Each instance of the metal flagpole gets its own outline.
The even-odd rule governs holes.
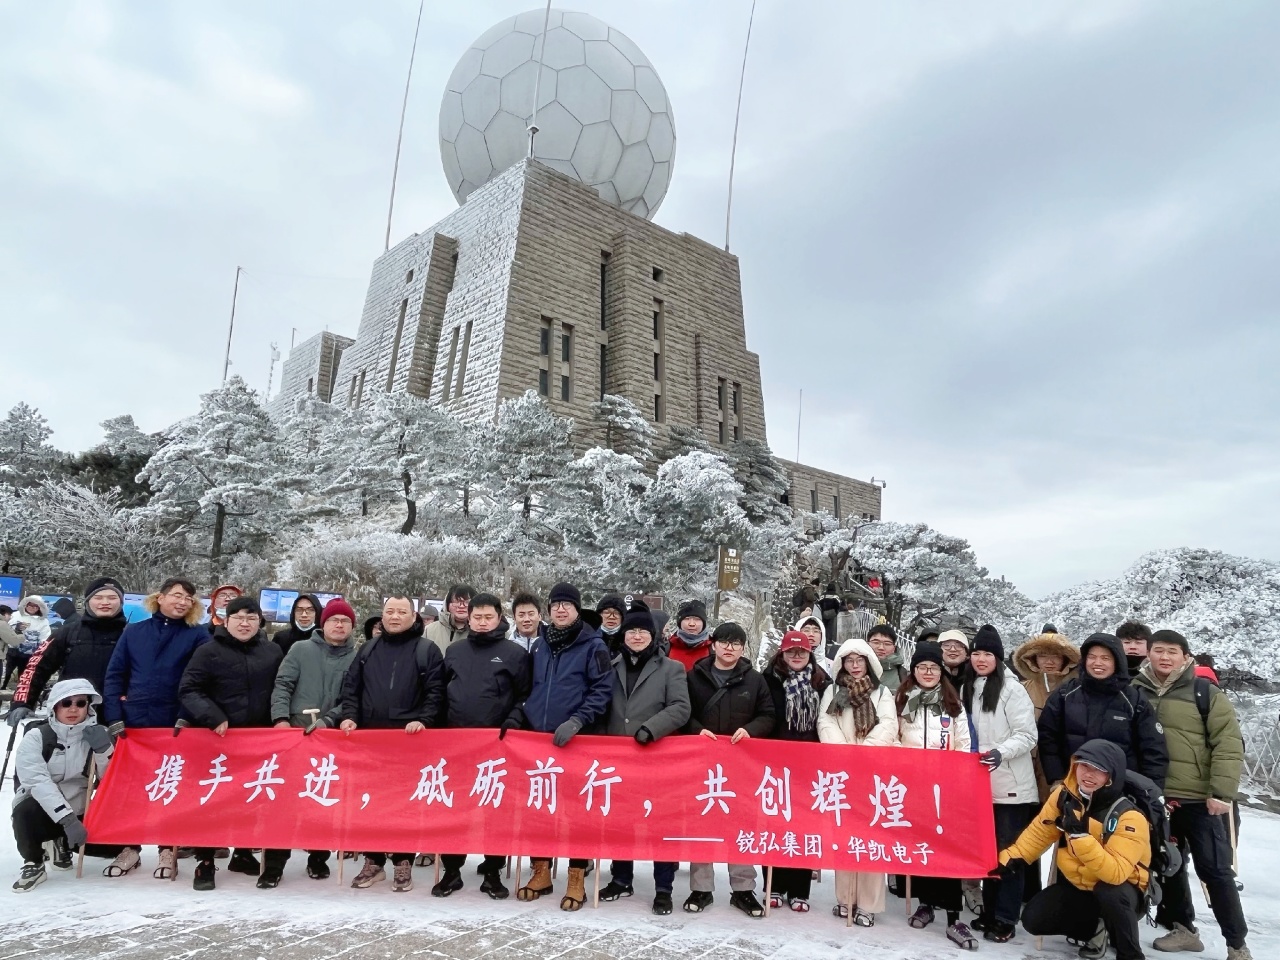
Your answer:
[[[425,0],[421,0],[411,52],[404,93],[396,147],[385,237],[384,242],[384,252],[389,249],[389,244],[397,178],[409,92],[419,33]]]
[[[551,9],[551,0],[547,0],[543,29],[538,41],[537,71],[535,75],[535,83],[531,113],[531,119],[528,127],[529,141],[528,159],[534,159],[534,141],[538,131],[537,118],[541,76],[545,47],[545,40],[548,28]]]
[[[234,325],[234,321],[238,296],[238,286],[241,273],[243,269],[241,266],[237,266],[236,270],[234,287],[233,292],[233,302],[231,308],[230,318],[226,348],[224,359],[224,368],[222,378],[223,384],[227,380],[230,361],[230,354]]]
[[[799,392],[797,423],[796,452],[795,462],[798,464],[800,461],[800,438],[803,396],[802,388]]]
[[[740,116],[748,53],[754,15],[757,0],[752,0],[752,4],[742,62],[731,153],[726,211],[726,226],[725,247],[726,253],[730,248],[730,225],[734,175]]]

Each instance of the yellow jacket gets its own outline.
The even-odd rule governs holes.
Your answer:
[[[1059,872],[1075,887],[1089,892],[1099,882],[1115,885],[1134,883],[1141,890],[1146,891],[1151,860],[1150,829],[1145,817],[1132,806],[1119,814],[1118,821],[1106,843],[1101,842],[1105,825],[1098,819],[1087,817],[1088,836],[1067,837],[1056,824],[1060,815],[1059,794],[1066,788],[1079,800],[1074,761],[1065,783],[1053,789],[1041,811],[1015,842],[998,854],[1001,866],[1016,857],[1033,864],[1052,844],[1059,843],[1055,859]],[[1098,812],[1103,815],[1115,798],[1114,794]]]

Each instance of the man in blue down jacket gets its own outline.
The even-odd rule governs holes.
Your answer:
[[[598,630],[585,622],[581,615],[581,594],[572,584],[561,583],[552,588],[548,600],[550,623],[543,626],[532,651],[533,675],[530,693],[519,714],[503,723],[502,730],[522,728],[554,734],[555,747],[564,747],[578,732],[601,733],[612,701],[613,675],[609,651]],[[521,901],[534,900],[553,891],[549,858],[531,858],[532,875],[527,885],[520,887],[516,894]],[[567,887],[560,909],[575,912],[584,904],[586,859],[572,858],[569,862]]]

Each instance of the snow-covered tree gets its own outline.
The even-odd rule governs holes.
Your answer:
[[[743,488],[741,504],[751,524],[760,525],[773,523],[788,524],[791,519],[791,510],[781,499],[790,487],[789,477],[766,444],[756,439],[742,439],[731,445],[729,460],[735,478]]]
[[[139,431],[131,415],[124,415],[102,422],[105,437],[103,442],[80,454],[64,459],[61,465],[61,474],[75,483],[100,491],[115,490],[119,492],[124,506],[141,506],[150,499],[150,491],[147,485],[138,481],[137,477],[158,446],[156,439]]]
[[[592,417],[605,423],[605,446],[619,453],[631,455],[643,463],[653,458],[653,442],[657,433],[648,420],[630,400],[622,396],[606,394],[601,400],[592,404]]]
[[[100,422],[104,432],[104,440],[95,449],[122,457],[140,457],[145,459],[153,454],[158,446],[156,438],[141,431],[137,426],[132,415],[126,414]]]
[[[565,576],[571,576],[584,588],[594,592],[638,588],[635,578],[648,552],[645,539],[647,518],[643,513],[646,495],[653,481],[635,457],[596,446],[566,466],[564,490],[555,500],[547,525],[561,534],[561,551],[554,559],[561,564]]]
[[[659,462],[664,462],[692,452],[712,453],[712,448],[706,437],[698,427],[676,424],[667,428],[667,437],[655,452]]]
[[[0,479],[17,486],[26,486],[49,474],[56,465],[58,454],[47,442],[52,433],[45,417],[35,408],[21,401],[14,406],[0,423]]]

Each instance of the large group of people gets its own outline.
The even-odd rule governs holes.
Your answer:
[[[999,867],[985,878],[891,877],[871,872],[836,871],[832,912],[848,924],[870,928],[884,912],[889,889],[919,901],[908,924],[921,931],[945,916],[945,937],[962,950],[1012,940],[1018,932],[1069,937],[1084,958],[1142,958],[1138,921],[1158,901],[1154,919],[1170,931],[1153,942],[1159,952],[1202,951],[1189,886],[1191,868],[1203,883],[1232,960],[1250,960],[1232,853],[1243,744],[1232,705],[1213,682],[1201,676],[1182,635],[1130,622],[1074,645],[1050,624],[1008,656],[997,629],[926,631],[907,644],[884,622],[831,648],[833,625],[820,605],[801,616],[760,670],[747,657],[748,637],[736,622],[711,623],[700,600],[679,604],[670,632],[657,612],[629,597],[608,593],[591,609],[573,584],[556,584],[545,600],[520,592],[508,606],[495,594],[452,586],[438,620],[428,625],[408,596],[389,596],[356,642],[357,613],[346,600],[299,596],[287,628],[270,637],[256,599],[222,586],[208,625],[192,581],[171,577],[145,600],[151,618],[126,625],[121,583],[104,576],[88,584],[82,610],[37,644],[21,672],[7,719],[15,734],[26,725],[16,752],[13,830],[24,864],[14,890],[29,891],[46,879],[46,859],[63,868],[86,839],[83,823],[91,771],[108,765],[117,739],[140,727],[267,728],[401,729],[411,735],[432,727],[539,731],[562,747],[580,733],[628,737],[644,746],[677,734],[738,742],[750,738],[972,752],[988,771]],[[416,852],[367,851],[351,886],[365,889],[388,879],[397,893],[412,890]],[[1132,789],[1148,780],[1164,792],[1173,841],[1183,854],[1181,866],[1162,876],[1152,856],[1163,841]],[[765,894],[771,908],[809,912],[814,875],[809,869],[775,867]],[[255,875],[261,889],[279,885],[290,850],[229,851],[227,870]],[[730,905],[751,917],[764,916],[758,864],[730,863]],[[701,913],[715,904],[714,864],[691,863],[684,912]],[[528,902],[555,893],[552,858],[535,855],[515,897]],[[432,896],[447,897],[464,888],[465,851],[443,853]],[[590,862],[570,858],[559,905],[568,912],[583,908]],[[508,851],[484,852],[479,890],[495,900],[511,895],[502,878]],[[634,863],[615,859],[600,898],[608,903],[634,895]],[[671,914],[677,863],[654,862],[654,914]],[[123,878],[141,866],[141,847],[93,849],[89,853],[111,859],[103,874]],[[195,890],[215,889],[217,850],[193,849]],[[161,847],[153,876],[174,879],[183,850]],[[308,851],[306,873],[315,880],[328,879],[330,851]],[[24,638],[43,608],[30,599],[22,604]],[[36,713],[54,676],[45,719]],[[1039,861],[1053,848],[1048,882]]]

